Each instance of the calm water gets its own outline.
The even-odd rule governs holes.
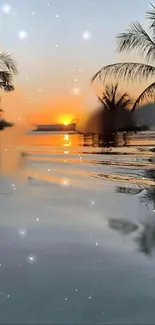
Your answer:
[[[155,241],[155,185],[154,153],[152,149],[155,145],[155,138],[153,133],[149,133],[146,141],[146,135],[134,136],[128,140],[128,146],[123,147],[103,148],[96,138],[94,139],[72,134],[28,134],[20,140],[19,146],[27,155],[19,159],[20,170],[14,175],[2,176],[0,191],[0,205],[1,209],[0,220],[0,324],[136,324],[155,324],[155,318],[154,304],[155,298],[155,259],[154,255]],[[3,163],[10,163],[8,146],[4,156]]]

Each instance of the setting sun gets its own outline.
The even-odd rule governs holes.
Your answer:
[[[58,120],[60,124],[61,123],[65,125],[66,126],[67,126],[72,123],[73,117],[73,115],[71,114],[63,114],[65,115],[57,116],[57,122]]]

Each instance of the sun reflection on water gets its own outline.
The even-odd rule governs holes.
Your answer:
[[[65,140],[64,146],[67,147],[71,146],[72,145],[72,141],[71,143],[70,138],[68,134],[65,134],[64,137],[64,142]],[[69,142],[66,142],[67,141]]]

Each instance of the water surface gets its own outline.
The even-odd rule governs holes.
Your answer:
[[[0,196],[0,204],[1,208],[0,223],[0,324],[7,324],[138,324],[154,323],[155,317],[154,307],[155,293],[155,261],[154,257],[155,235],[155,189],[154,153],[152,149],[155,145],[155,138],[153,133],[149,133],[146,140],[145,134],[141,134],[139,138],[135,135],[130,138],[128,145],[109,148],[103,148],[96,138],[72,134],[36,134],[27,134],[20,142],[19,149],[27,153],[19,164],[22,168],[21,177],[10,175],[1,177]]]

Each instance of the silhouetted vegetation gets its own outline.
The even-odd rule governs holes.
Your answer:
[[[125,32],[117,36],[118,43],[117,51],[121,53],[126,52],[127,54],[135,50],[144,60],[149,62],[154,63],[155,49],[155,7],[151,4],[152,8],[147,13],[147,17],[149,21],[150,36],[138,22],[132,22],[129,27]],[[154,65],[143,63],[124,62],[126,63],[119,63],[108,65],[102,68],[94,75],[92,79],[92,83],[98,78],[103,84],[107,77],[115,77],[120,80],[120,79],[129,80],[147,80],[152,77],[154,77],[155,71]],[[133,111],[147,100],[155,100],[155,82],[152,82],[139,96],[136,100],[133,105],[132,110]]]
[[[13,123],[10,123],[4,120],[1,120],[0,123],[0,131],[5,129],[6,128],[12,127],[13,125]]]
[[[132,107],[133,101],[126,92],[122,94],[119,90],[118,84],[114,85],[106,86],[104,91],[102,95],[99,99],[100,107],[89,120],[86,129],[86,133],[92,133],[100,135],[99,143],[105,146],[116,145],[118,144],[118,132],[132,132],[136,130],[136,127],[133,120],[132,116],[130,112],[130,108]],[[125,133],[123,141],[127,145],[127,138]]]
[[[15,73],[16,75],[18,71],[17,69],[17,65],[15,61],[12,57],[10,53],[5,52],[1,52],[0,55],[0,88],[5,91],[9,92],[14,90],[13,80],[13,76]]]
[[[0,89],[5,90],[3,91],[9,92],[14,90],[13,79],[13,75],[16,74],[17,74],[18,70],[17,69],[17,65],[15,61],[9,53],[5,52],[1,52],[0,55]],[[13,124],[8,122],[1,117],[0,122],[0,131],[6,129],[4,128],[12,127],[13,125]],[[4,111],[1,109],[0,110],[0,114],[1,116]]]

